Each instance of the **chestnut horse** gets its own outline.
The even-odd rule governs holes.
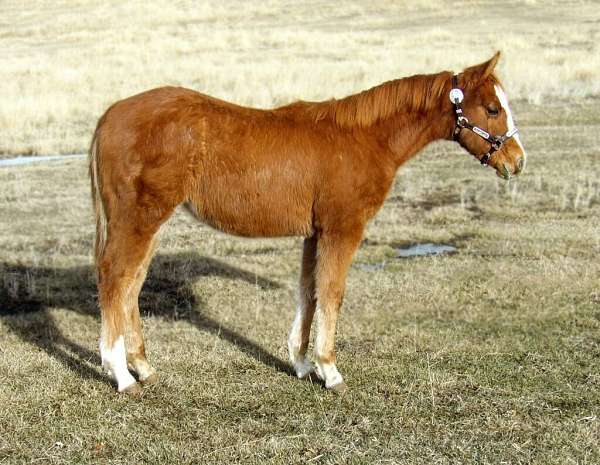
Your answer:
[[[223,232],[246,237],[304,236],[304,245],[301,266],[299,302],[288,340],[289,356],[298,377],[303,378],[313,372],[331,389],[342,392],[346,386],[336,366],[334,342],[336,324],[345,288],[346,274],[367,222],[381,208],[398,168],[430,142],[441,139],[454,140],[505,179],[522,171],[526,154],[518,138],[505,93],[493,72],[499,56],[497,52],[491,59],[455,75],[449,71],[394,80],[347,98],[318,102],[301,101],[269,111],[242,107],[183,88],[167,87],[151,90],[115,103],[100,118],[91,144],[89,164],[96,223],[95,261],[102,320],[100,348],[103,365],[116,380],[119,392],[137,393],[141,388],[129,370],[133,371],[142,384],[156,381],[156,373],[146,358],[137,300],[156,246],[156,233],[178,205],[184,205],[197,219]],[[306,355],[314,312],[317,316],[314,365]]]

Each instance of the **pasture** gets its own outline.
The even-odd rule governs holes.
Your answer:
[[[287,361],[286,337],[295,309],[301,239],[251,240],[222,235],[178,212],[161,231],[161,243],[140,298],[148,355],[161,379],[136,399],[118,394],[100,367],[98,351],[99,318],[92,267],[93,222],[86,162],[77,160],[0,168],[0,463],[487,463],[600,464],[600,205],[598,21],[593,2],[524,2],[465,2],[441,7],[434,2],[372,2],[369,9],[357,2],[289,4],[275,2],[161,6],[138,2],[100,7],[83,1],[25,8],[8,2],[0,42],[6,53],[0,60],[0,153],[12,155],[85,152],[97,118],[109,102],[155,85],[180,84],[242,104],[270,107],[295,99],[322,99],[351,93],[389,79],[414,73],[455,69],[487,59],[496,48],[505,52],[500,68],[529,157],[527,170],[517,179],[505,183],[452,143],[436,143],[400,169],[384,207],[371,222],[349,272],[346,295],[338,329],[338,364],[350,388],[343,397],[327,391],[318,383],[296,380]],[[398,247],[425,242],[454,245],[458,253],[436,257],[396,258]]]

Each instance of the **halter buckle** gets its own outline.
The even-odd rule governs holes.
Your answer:
[[[464,95],[462,91],[458,88],[454,87],[455,88],[452,88],[449,94],[449,97],[452,103],[457,104],[461,103],[464,99]]]

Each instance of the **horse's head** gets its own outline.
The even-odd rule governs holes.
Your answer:
[[[454,76],[450,99],[454,105],[456,124],[454,132],[454,139],[458,141],[463,148],[480,160],[482,164],[492,166],[500,177],[507,179],[523,170],[526,162],[526,153],[520,141],[513,119],[506,95],[499,81],[493,72],[501,52],[497,52],[491,59],[483,63],[466,69],[458,75]]]

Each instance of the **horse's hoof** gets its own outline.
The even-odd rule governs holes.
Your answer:
[[[137,397],[141,395],[142,393],[142,389],[139,383],[136,382],[121,391],[123,393],[133,397]]]
[[[140,379],[140,382],[145,386],[149,386],[157,383],[158,381],[158,375],[155,373],[153,373],[146,378],[144,379]]]
[[[348,389],[346,383],[342,381],[343,382],[341,382],[330,387],[328,389],[337,394],[342,395],[346,393]]]

